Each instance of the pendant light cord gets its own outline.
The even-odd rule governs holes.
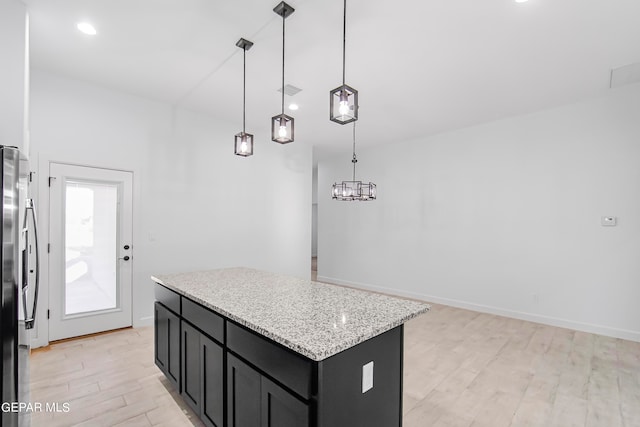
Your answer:
[[[353,156],[352,160],[353,166],[353,180],[355,183],[356,171],[356,165],[357,161],[356,152],[356,123],[354,120],[353,125]]]
[[[283,32],[282,41],[282,85],[281,92],[282,90],[281,100],[282,114],[284,114],[284,100],[285,92],[284,94],[285,78],[285,21],[286,9],[283,9],[282,14],[282,34]]]
[[[343,86],[345,85],[345,81],[346,53],[346,0],[344,0],[343,19],[343,67],[342,80]]]
[[[243,133],[247,133],[245,132],[246,110],[246,47],[243,47]]]

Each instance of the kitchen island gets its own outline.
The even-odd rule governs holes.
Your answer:
[[[393,427],[402,425],[403,322],[428,311],[429,306],[423,303],[246,268],[231,268],[216,270],[155,276],[155,357],[157,365],[206,425],[220,427],[358,427]]]

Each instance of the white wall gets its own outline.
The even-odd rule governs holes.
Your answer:
[[[241,158],[233,154],[233,138],[239,123],[223,123],[211,117],[173,108],[169,105],[142,99],[33,69],[31,92],[31,152],[37,155],[41,171],[39,185],[40,216],[47,218],[48,200],[46,178],[49,161],[55,161],[134,171],[133,273],[134,325],[149,323],[152,315],[153,287],[149,277],[154,274],[235,266],[245,266],[310,278],[310,254],[312,154],[310,148],[302,143],[283,146],[271,142],[267,137],[258,139],[254,157]],[[42,229],[47,232],[45,219]]]
[[[0,5],[0,57],[2,61],[0,68],[0,145],[16,146],[21,149],[28,149],[25,145],[25,128],[26,124],[25,105],[26,92],[28,88],[28,79],[26,63],[28,59],[28,42],[26,36],[27,18],[26,7],[20,0],[1,0]]]
[[[640,340],[640,219],[640,84],[612,90],[605,97],[529,115],[512,118],[431,137],[359,151],[359,178],[377,183],[379,200],[365,203],[332,202],[327,192],[319,191],[319,279],[366,287],[421,299],[616,336]],[[329,189],[334,181],[349,178],[348,155],[319,163],[319,188]],[[618,227],[602,227],[599,222],[602,216],[617,216]]]

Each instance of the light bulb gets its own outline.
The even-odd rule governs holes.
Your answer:
[[[279,133],[278,131],[279,137],[283,138],[287,137],[287,130],[286,126],[282,125],[279,128]]]
[[[248,151],[248,147],[246,139],[243,138],[242,142],[241,143],[240,149],[241,153],[247,153]]]
[[[344,100],[345,101],[340,101],[339,107],[339,111],[340,115],[344,116],[348,114],[349,112],[349,106],[348,101]]]
[[[85,34],[89,35],[93,35],[92,36],[97,34],[95,27],[91,24],[87,22],[78,22],[76,26],[78,30]]]

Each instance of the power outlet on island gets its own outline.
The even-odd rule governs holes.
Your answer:
[[[374,372],[374,362],[372,361],[362,366],[362,392],[363,394],[373,388],[374,375],[373,370]]]

